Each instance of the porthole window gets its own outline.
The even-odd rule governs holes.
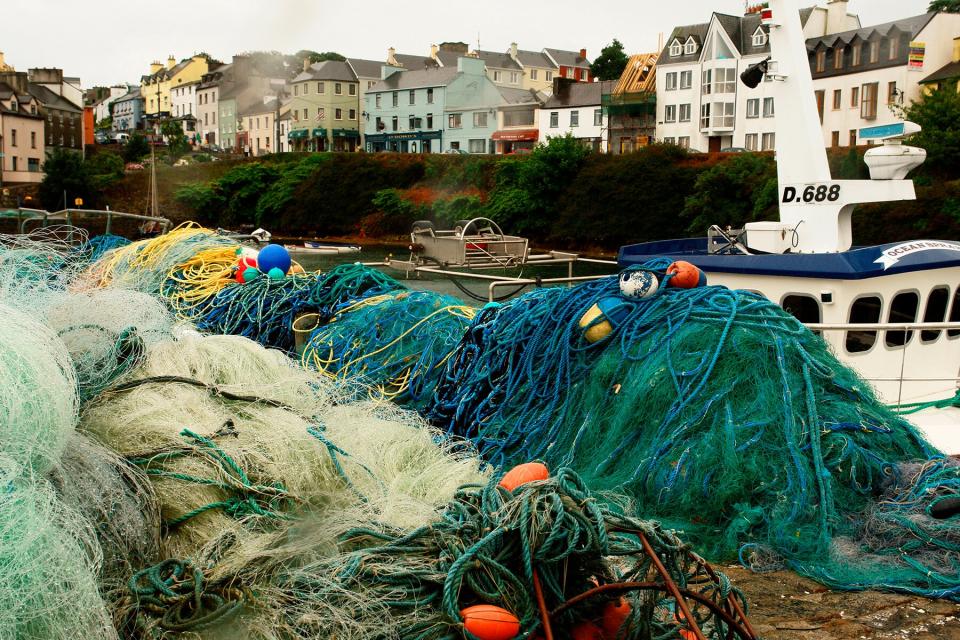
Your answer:
[[[934,288],[928,298],[923,318],[924,323],[944,322],[946,315],[949,300],[949,290],[946,286]],[[926,343],[935,341],[940,337],[941,331],[937,330],[923,330],[921,333],[921,342]]]
[[[879,323],[881,314],[882,302],[878,296],[867,296],[856,299],[850,308],[849,324],[874,324]],[[875,343],[877,332],[869,330],[852,330],[847,332],[846,343],[846,350],[851,353],[859,353],[869,351]]]
[[[809,295],[791,294],[784,297],[781,303],[781,307],[787,312],[792,315],[803,324],[813,324],[821,322],[821,308],[817,299]],[[820,331],[815,331],[816,335],[820,335]]]
[[[959,285],[955,291],[952,303],[950,314],[948,321],[952,323],[956,322],[960,322],[960,286]],[[960,336],[960,329],[951,329],[947,331],[947,336],[950,338],[955,338]]]
[[[919,293],[912,291],[898,293],[892,301],[888,317],[888,323],[912,323],[916,322],[919,305]],[[913,331],[887,331],[885,341],[887,346],[892,348],[903,347],[912,339]]]

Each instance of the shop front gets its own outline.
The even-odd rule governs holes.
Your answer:
[[[352,152],[356,151],[360,140],[360,135],[359,131],[352,129],[341,129],[335,128],[332,131],[333,145],[333,151]]]
[[[287,135],[289,144],[292,151],[308,151],[308,142],[310,131],[307,129],[299,128],[299,129],[291,129]]]
[[[366,135],[366,151],[371,152],[427,153],[441,153],[442,131],[423,131],[421,132],[370,134]]]
[[[497,131],[490,137],[496,146],[495,153],[500,154],[508,154],[526,151],[531,151],[535,146],[539,137],[539,129],[506,129]]]

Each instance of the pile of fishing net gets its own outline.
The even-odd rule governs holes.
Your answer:
[[[335,308],[333,317],[312,332],[302,354],[302,362],[321,371],[332,378],[354,384],[361,393],[375,399],[390,399],[410,408],[421,409],[429,404],[436,383],[447,359],[461,339],[476,311],[455,298],[427,291],[402,291],[380,295],[372,295],[347,301]]]
[[[868,384],[834,358],[826,343],[773,303],[758,295],[719,287],[682,288],[662,287],[657,295],[644,299],[622,297],[615,277],[568,289],[541,289],[480,311],[446,366],[427,416],[435,425],[473,442],[486,460],[499,467],[541,457],[552,466],[571,466],[597,489],[623,491],[636,498],[636,511],[679,530],[709,557],[740,560],[758,569],[785,565],[839,588],[883,587],[935,596],[960,597],[960,515],[935,517],[928,507],[934,498],[958,497],[960,470],[924,441],[915,428],[880,403]],[[609,335],[591,343],[585,333],[609,320]],[[937,474],[908,471],[917,464],[939,465]],[[619,312],[589,321],[598,306]],[[661,273],[665,265],[654,263],[645,266]]]

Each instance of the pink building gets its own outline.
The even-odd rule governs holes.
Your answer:
[[[24,74],[23,87],[15,86],[22,83],[16,82],[12,85],[5,82],[0,82],[0,159],[0,182],[3,186],[30,183],[39,183],[42,179],[41,165],[45,156],[44,121],[38,101],[26,91],[26,74]]]

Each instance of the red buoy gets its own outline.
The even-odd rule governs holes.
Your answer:
[[[617,601],[607,603],[604,608],[601,624],[604,635],[608,638],[615,638],[618,632],[630,614],[632,609],[625,599],[621,598]]]
[[[511,640],[520,634],[520,620],[507,610],[493,605],[483,604],[465,608],[460,612],[466,630],[481,640]]]
[[[689,262],[683,261],[674,261],[667,269],[667,274],[673,275],[668,281],[669,286],[690,289],[701,286],[701,279],[705,284],[705,278],[699,268]]]
[[[549,479],[549,471],[545,464],[537,462],[516,465],[499,481],[499,486],[509,491],[513,491],[517,488],[529,482]]]

